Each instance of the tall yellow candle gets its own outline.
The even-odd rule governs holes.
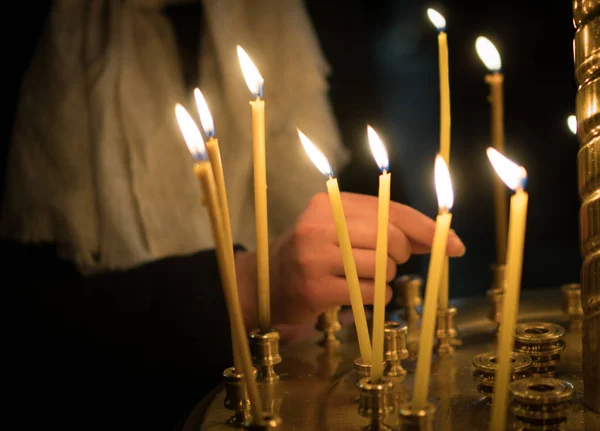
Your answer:
[[[202,128],[208,139],[205,144],[206,148],[213,172],[222,213],[224,234],[225,238],[224,247],[229,250],[231,255],[227,261],[227,270],[234,278],[236,273],[230,217],[223,168],[218,140],[214,136],[214,124],[213,119],[205,99],[201,91],[196,87],[194,94]],[[234,367],[239,370],[240,362],[239,353],[234,342],[233,348],[234,362]]]
[[[258,308],[259,328],[262,333],[271,332],[270,305],[269,251],[267,204],[266,164],[265,141],[265,102],[261,99],[264,81],[260,73],[247,54],[241,47],[237,46],[238,58],[248,87],[256,99],[250,102],[252,109],[253,159],[254,175],[255,220],[256,242]]]
[[[329,177],[326,183],[330,202],[332,209],[335,226],[343,262],[344,270],[346,277],[358,340],[361,358],[364,363],[371,363],[372,352],[366,317],[360,287],[357,271],[345,217],[339,188],[337,179],[333,177],[333,171],[327,159],[302,132],[298,130],[299,137],[306,152],[310,159],[321,172]]]
[[[449,168],[450,164],[450,149],[451,125],[450,100],[448,53],[447,35],[445,31],[446,25],[446,20],[440,13],[430,8],[427,12],[430,20],[438,30],[439,67],[440,95],[440,153]],[[448,310],[449,292],[449,259],[446,257],[439,294],[439,310]]]
[[[450,210],[453,204],[453,191],[449,172],[442,156],[438,155],[435,162],[435,180],[439,211],[436,221],[435,230],[428,271],[419,347],[415,375],[412,403],[413,409],[418,410],[426,408],[429,390],[429,381],[431,369],[431,365],[438,300],[438,292],[443,272],[448,238],[452,217]]]
[[[501,72],[502,63],[500,55],[493,43],[484,37],[478,37],[476,41],[476,47],[478,54],[490,72],[485,78],[485,82],[490,86],[490,92],[489,101],[491,105],[491,121],[492,141],[493,147],[500,152],[504,152],[504,130],[503,83],[504,78]],[[506,190],[500,179],[496,179],[494,186],[494,193],[496,229],[496,258],[497,264],[501,265],[506,263],[507,232],[507,215],[508,217]]]
[[[524,190],[527,174],[524,168],[513,163],[493,148],[488,148],[487,153],[490,160],[499,177],[515,192],[510,201],[510,218],[506,270],[506,290],[504,297],[502,317],[498,342],[498,366],[495,377],[494,392],[490,425],[490,430],[496,431],[505,430],[508,398],[508,389],[510,381],[510,356],[514,346],[514,332],[518,315],[524,244],[528,203],[528,195]]]
[[[385,148],[381,140],[373,128],[369,126],[367,128],[369,144],[377,164],[382,171],[379,180],[378,203],[378,223],[376,249],[376,264],[375,268],[373,314],[372,327],[372,349],[373,353],[370,378],[374,382],[380,381],[383,376],[384,348],[385,306],[386,281],[388,254],[388,230],[390,195],[391,175],[388,171],[389,167],[389,159]]]
[[[223,217],[213,171],[210,162],[205,160],[206,153],[200,133],[193,120],[181,105],[176,105],[176,114],[183,136],[192,154],[196,160],[194,171],[200,183],[203,193],[204,205],[208,208],[214,240],[216,245],[217,260],[222,280],[222,284],[228,312],[231,324],[232,339],[239,364],[235,366],[243,373],[254,418],[262,418],[262,404],[253,372],[251,356],[238,294],[235,272],[227,271],[234,264],[229,260],[234,258],[227,245]]]

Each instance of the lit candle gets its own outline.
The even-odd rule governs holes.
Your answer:
[[[504,297],[502,316],[498,344],[498,365],[494,382],[494,391],[490,429],[496,431],[505,430],[508,395],[508,388],[510,381],[510,356],[514,346],[514,330],[518,314],[522,270],[523,252],[525,236],[528,199],[528,194],[523,190],[528,176],[523,167],[517,165],[492,148],[488,148],[487,155],[497,174],[514,193],[510,200],[510,212],[506,274],[506,290]]]
[[[346,277],[358,340],[361,358],[364,363],[371,363],[371,347],[367,324],[357,271],[345,217],[339,188],[337,179],[333,175],[333,171],[327,159],[299,129],[298,134],[302,144],[307,154],[311,160],[323,175],[329,176],[326,183],[337,235],[343,262],[344,270]]]
[[[250,102],[252,110],[253,154],[255,210],[256,249],[257,261],[257,280],[259,328],[262,333],[271,332],[270,311],[269,249],[267,203],[265,136],[265,102],[261,99],[264,81],[260,73],[246,52],[238,44],[237,49],[238,57],[247,86],[256,99]]]
[[[501,71],[502,66],[500,54],[492,43],[486,37],[478,37],[476,41],[476,49],[481,59],[490,72],[485,78],[485,82],[490,86],[491,119],[492,141],[492,145],[500,152],[504,152],[504,122],[503,118],[504,114],[503,101],[503,75]],[[507,206],[506,191],[499,178],[495,183],[495,191],[494,195],[495,203],[496,235],[496,256],[497,264],[501,265],[505,264],[506,254],[507,230]]]
[[[426,409],[429,387],[429,380],[431,369],[431,365],[438,300],[438,292],[443,271],[446,253],[447,242],[452,218],[451,209],[453,202],[453,191],[449,172],[446,164],[442,156],[438,155],[435,161],[435,181],[439,210],[436,220],[434,237],[432,246],[428,271],[420,339],[413,391],[412,406],[414,410]]]
[[[575,115],[569,115],[567,119],[567,124],[570,131],[575,135],[577,134],[577,120]]]
[[[440,13],[435,10],[430,8],[427,13],[430,20],[438,30],[439,68],[440,94],[440,154],[444,159],[448,167],[450,167],[451,118],[450,109],[450,98],[449,77],[448,54],[447,35],[445,31],[446,25],[446,20]],[[439,295],[439,309],[444,311],[448,309],[449,294],[449,260],[446,256]]]
[[[376,260],[374,286],[373,316],[372,325],[372,349],[373,353],[371,371],[371,380],[375,382],[380,381],[383,376],[384,348],[385,302],[387,264],[388,258],[388,229],[390,194],[391,175],[388,171],[389,167],[389,161],[386,149],[374,129],[368,125],[367,129],[369,144],[373,155],[378,166],[382,171],[379,180],[378,205],[378,223],[376,249]]]
[[[201,91],[196,87],[194,94],[202,128],[205,134],[208,138],[205,145],[213,172],[215,180],[220,206],[222,212],[225,241],[224,246],[229,249],[231,255],[227,262],[227,271],[231,277],[235,278],[236,274],[231,226],[225,182],[218,140],[214,135],[214,124],[213,119],[205,99]],[[233,345],[234,361],[234,367],[238,369],[240,364],[239,355],[235,344]]]
[[[231,324],[232,340],[240,363],[235,365],[243,374],[246,382],[248,394],[254,418],[262,418],[262,404],[254,377],[251,356],[247,339],[245,326],[239,300],[235,272],[231,273],[226,269],[234,263],[228,261],[234,257],[226,243],[221,209],[213,172],[210,162],[206,160],[206,152],[200,132],[192,118],[182,106],[178,104],[175,108],[176,117],[187,145],[195,160],[194,172],[199,180],[203,193],[203,202],[209,212],[212,231],[216,247],[217,261],[222,282],[226,304]]]

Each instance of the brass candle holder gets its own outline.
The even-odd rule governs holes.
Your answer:
[[[515,428],[522,430],[556,430],[569,429],[564,427],[567,420],[568,413],[571,408],[574,391],[573,385],[567,381],[551,378],[528,378],[512,382],[509,389],[513,397],[511,409],[515,417]]]
[[[266,333],[262,333],[257,330],[250,333],[250,347],[254,364],[258,372],[257,381],[270,382],[279,379],[279,375],[275,371],[274,366],[281,363],[282,359],[279,353],[279,341],[280,337],[278,332],[274,331]]]
[[[515,332],[515,346],[514,350],[526,354],[532,358],[532,377],[554,377],[556,373],[556,367],[560,359],[560,354],[565,348],[565,344],[563,338],[565,330],[562,326],[550,323],[542,322],[529,322],[517,324]]]
[[[419,320],[420,316],[419,311],[423,300],[422,296],[423,280],[420,276],[414,275],[405,275],[398,278],[394,284],[394,295],[392,301],[396,308],[404,308],[404,319],[413,322]]]
[[[566,314],[569,318],[569,331],[577,331],[582,329],[584,314],[581,299],[581,284],[572,283],[570,284],[566,284],[561,287],[561,292],[562,304],[561,308],[564,314]]]
[[[498,335],[501,323],[503,306],[504,293],[504,289],[489,289],[487,293],[488,300],[490,304],[490,308],[487,316],[490,320],[496,324],[496,335]]]
[[[406,359],[409,354],[406,343],[407,343],[407,326],[396,322],[386,322],[384,332],[384,352],[386,364],[384,370],[384,376],[389,377],[400,377],[405,376],[408,372],[401,366],[401,360]]]
[[[325,335],[319,344],[328,348],[339,345],[340,341],[336,335],[342,328],[339,318],[339,314],[341,307],[337,306],[328,309],[318,317],[316,329],[322,332]]]
[[[402,404],[399,409],[400,423],[399,431],[434,431],[434,426],[435,406],[429,402],[425,409],[413,409],[411,404]]]
[[[363,428],[366,431],[390,431],[393,429],[384,423],[386,416],[392,412],[394,408],[392,397],[392,391],[393,385],[391,381],[384,380],[378,383],[371,382],[370,378],[366,377],[358,381],[357,386],[360,392],[359,405],[359,414],[364,417],[370,419],[370,424]]]
[[[223,371],[223,379],[225,386],[225,391],[224,407],[229,410],[235,412],[233,416],[226,422],[229,424],[238,427],[240,427],[251,418],[249,410],[250,403],[246,389],[246,385],[243,374],[237,372],[233,366]],[[256,369],[253,369],[253,378],[256,378]]]
[[[487,352],[476,355],[473,359],[472,364],[472,374],[477,383],[477,390],[489,403],[493,397],[493,391],[496,372],[498,368],[497,359],[497,352]],[[530,377],[531,375],[532,360],[529,356],[522,353],[514,352],[511,355],[511,366],[510,381],[514,381]]]
[[[457,332],[454,319],[458,310],[454,306],[445,310],[437,310],[437,327],[435,335],[437,340],[435,349],[438,354],[443,354],[450,355],[454,353],[454,347],[460,345],[461,343],[457,336]]]

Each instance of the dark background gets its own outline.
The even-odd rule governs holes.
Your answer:
[[[494,42],[502,56],[505,79],[505,122],[507,155],[527,168],[529,174],[528,189],[530,200],[523,278],[524,288],[546,287],[579,280],[580,256],[578,246],[578,201],[576,185],[577,140],[566,128],[566,117],[574,111],[575,85],[573,75],[571,1],[491,0],[477,3],[453,0],[430,3],[418,0],[308,0],[306,4],[314,23],[325,54],[333,69],[330,79],[332,101],[345,144],[352,150],[352,162],[339,178],[342,189],[375,195],[377,188],[377,169],[367,148],[364,125],[371,123],[385,140],[390,155],[393,178],[392,199],[411,205],[431,216],[435,216],[436,206],[433,182],[433,160],[439,145],[437,33],[426,17],[426,7],[434,7],[446,17],[449,42],[452,121],[451,164],[455,190],[454,227],[467,245],[467,254],[451,264],[451,296],[480,295],[490,286],[489,266],[495,259],[492,189],[493,173],[485,155],[485,148],[490,145],[488,89],[484,82],[485,68],[476,55],[474,43],[477,36],[484,35]],[[6,77],[4,135],[0,149],[0,191],[3,187],[6,156],[21,75],[27,66],[49,5],[47,0],[10,8],[10,26],[4,26],[4,72]],[[168,10],[181,42],[182,55],[196,52],[201,9],[197,4]],[[427,259],[413,259],[403,270],[425,272]],[[194,72],[194,61],[189,61],[188,73]]]

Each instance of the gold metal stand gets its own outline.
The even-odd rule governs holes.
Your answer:
[[[493,397],[493,390],[495,379],[495,375],[498,368],[497,359],[497,352],[487,352],[476,355],[473,359],[473,363],[472,374],[477,383],[477,391],[484,396],[489,403]],[[511,355],[511,370],[510,381],[520,380],[531,376],[532,359],[528,356],[521,353],[513,352]]]
[[[359,404],[359,414],[363,417],[367,418],[371,421],[370,424],[363,428],[366,431],[390,431],[393,429],[384,423],[386,416],[393,411],[393,405],[391,401],[391,396],[393,385],[391,381],[384,380],[374,384],[368,377],[360,380],[357,384],[360,393]]]
[[[389,377],[401,377],[407,374],[406,370],[401,366],[401,360],[406,359],[409,353],[406,346],[407,340],[407,326],[397,322],[386,322],[384,332],[384,344],[385,360],[386,364],[384,370],[384,376]]]
[[[437,310],[437,320],[436,339],[437,341],[435,349],[438,354],[443,355],[452,355],[454,352],[454,347],[460,345],[460,341],[457,336],[457,331],[455,325],[455,317],[457,312],[456,308],[453,307],[446,310]]]
[[[544,322],[527,322],[518,324],[515,331],[515,351],[526,354],[531,357],[533,362],[531,370],[533,377],[554,377],[556,374],[556,368],[561,356],[560,355],[565,348],[563,337],[565,333],[565,329],[560,325]]]
[[[224,403],[224,407],[228,410],[235,412],[233,416],[227,420],[227,423],[236,427],[242,427],[250,418],[249,408],[250,404],[246,390],[246,386],[243,374],[239,373],[232,367],[230,367],[223,371],[223,379],[225,386],[226,393]],[[253,369],[254,373],[254,378],[255,378],[257,370]]]
[[[339,319],[339,314],[341,307],[331,307],[319,316],[316,328],[324,334],[323,339],[318,343],[322,346],[329,347],[339,345],[340,341],[336,335],[341,329],[341,325]]]
[[[426,409],[418,410],[414,410],[410,404],[405,404],[400,407],[399,411],[400,421],[400,431],[434,431],[434,424],[435,406],[432,404],[428,404]]]
[[[562,306],[562,310],[569,318],[569,322],[568,329],[571,331],[581,331],[583,324],[584,314],[581,302],[581,288],[580,284],[573,283],[564,285],[561,288]]]
[[[423,300],[422,295],[423,280],[421,277],[414,275],[406,275],[398,278],[398,279],[394,284],[394,296],[393,303],[396,308],[404,308],[404,319],[408,321],[418,321],[420,317],[420,309]]]

